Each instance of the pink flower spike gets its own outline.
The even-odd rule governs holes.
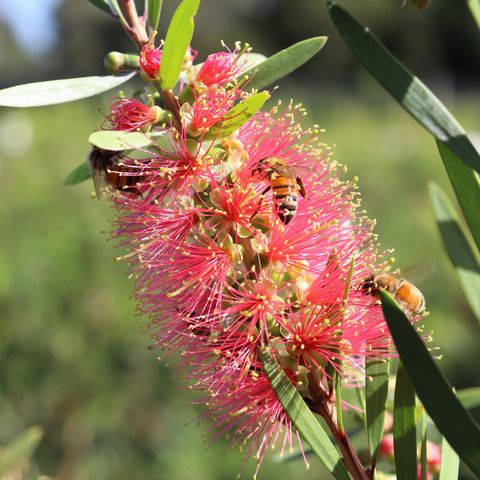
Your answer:
[[[234,52],[220,52],[209,55],[203,64],[197,76],[195,81],[199,82],[208,87],[214,85],[223,85],[234,79],[240,72],[243,66],[238,62],[240,55],[237,48]]]
[[[219,87],[211,87],[203,92],[195,96],[195,102],[185,114],[185,117],[188,123],[187,130],[193,136],[198,136],[207,132],[209,128],[215,124],[224,120],[225,116],[234,105],[239,93],[237,90],[229,90]]]
[[[139,62],[142,70],[151,80],[155,80],[159,78],[161,60],[162,56],[162,52],[161,47],[155,48],[152,46],[151,42],[146,43],[141,50]]]
[[[111,125],[111,129],[115,130],[130,131],[134,131],[140,129],[146,132],[152,124],[156,122],[159,112],[159,107],[149,107],[143,103],[132,98],[119,98],[111,104],[110,110],[110,114],[107,118]]]

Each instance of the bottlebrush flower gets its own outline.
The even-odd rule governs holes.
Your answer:
[[[243,64],[240,60],[245,49],[241,49],[238,45],[233,52],[218,52],[209,55],[200,69],[195,79],[195,83],[200,83],[207,87],[214,85],[224,85],[234,79],[241,71],[243,67]]]
[[[302,395],[312,400],[317,390],[329,390],[328,365],[346,379],[362,372],[359,359],[388,356],[391,342],[377,299],[362,287],[372,272],[384,270],[386,264],[378,251],[372,223],[357,212],[358,202],[355,182],[340,181],[341,168],[331,160],[329,149],[318,141],[318,130],[303,130],[298,121],[305,111],[294,104],[255,115],[236,132],[228,137],[209,138],[205,134],[211,126],[221,120],[241,91],[215,86],[196,94],[194,105],[182,106],[181,129],[167,128],[168,148],[158,147],[144,163],[150,173],[141,189],[142,197],[119,196],[115,199],[118,215],[116,235],[127,252],[140,312],[148,316],[155,346],[167,352],[180,354],[180,366],[192,388],[200,392],[199,402],[207,406],[217,434],[231,434],[237,443],[246,444],[247,457],[255,454],[259,465],[270,445],[280,443],[282,449],[300,440],[268,381],[259,357],[260,348],[268,348]],[[290,187],[289,211],[293,212],[287,224],[279,214],[278,203],[283,201],[273,183]],[[207,82],[221,79],[212,66],[224,60],[218,56],[211,58],[200,77]],[[306,192],[305,198],[299,195],[300,181]]]
[[[196,95],[194,103],[190,106],[186,103],[183,109],[187,126],[187,132],[192,136],[197,137],[206,133],[211,126],[223,120],[228,112],[234,106],[235,101],[238,97],[240,92],[236,90],[229,90],[219,87],[210,87],[201,93]]]
[[[153,47],[152,42],[149,42],[142,47],[139,60],[140,67],[142,71],[146,74],[149,79],[154,80],[159,78],[161,60],[162,56],[162,52],[161,47],[155,48]]]
[[[131,98],[119,98],[110,105],[110,113],[107,118],[107,119],[110,124],[110,128],[114,130],[133,131],[140,129],[147,132],[151,125],[157,122],[161,113],[161,109],[156,106],[150,107],[139,101]]]

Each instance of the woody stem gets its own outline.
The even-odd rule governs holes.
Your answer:
[[[127,24],[126,25],[122,23],[125,30],[130,37],[140,49],[148,42],[148,37],[145,26],[145,21],[140,18],[133,0],[118,0],[119,7]]]
[[[310,407],[313,412],[321,416],[325,421],[329,429],[333,435],[340,450],[342,455],[344,464],[346,468],[352,476],[354,480],[370,480],[370,477],[364,469],[345,431],[339,428],[335,420],[332,412],[329,408],[329,394],[321,387],[318,376],[312,371],[309,375],[310,392],[314,399],[314,403]]]

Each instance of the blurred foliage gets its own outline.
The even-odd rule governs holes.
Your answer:
[[[101,122],[96,101],[38,109],[0,111],[0,179],[4,199],[0,204],[0,310],[0,444],[7,444],[29,425],[40,425],[45,435],[35,455],[38,471],[61,479],[108,478],[118,479],[231,480],[240,469],[242,454],[222,440],[205,450],[212,436],[200,436],[210,425],[202,420],[185,426],[205,410],[189,406],[192,394],[169,378],[172,372],[148,352],[149,332],[142,329],[143,321],[136,316],[125,265],[113,262],[118,253],[108,235],[113,214],[107,203],[89,199],[92,183],[66,188],[62,180],[88,153],[87,137]],[[231,46],[235,40],[247,40],[265,55],[315,34],[331,34],[328,44],[312,62],[281,83],[280,96],[304,102],[311,114],[305,120],[327,129],[321,138],[334,147],[334,158],[349,167],[348,176],[359,175],[363,204],[369,215],[378,219],[377,231],[384,248],[394,248],[398,266],[403,270],[409,267],[435,271],[420,284],[432,314],[425,319],[426,331],[434,330],[434,340],[444,358],[440,365],[457,388],[478,385],[480,354],[475,336],[477,324],[461,292],[442,246],[428,201],[426,182],[432,179],[452,194],[433,140],[390,99],[358,66],[330,25],[323,2],[298,1],[292,16],[292,3],[285,0],[209,0],[201,4],[193,43],[202,57],[218,48],[222,38]],[[480,76],[480,65],[468,60],[479,56],[478,32],[463,1],[456,9],[449,0],[434,0],[430,8],[421,13],[400,8],[401,0],[345,0],[344,4],[361,20],[370,25],[396,54],[421,77],[432,78],[438,94],[467,129],[478,124],[479,95],[463,91],[457,94],[453,86],[467,86]],[[29,64],[4,29],[0,29],[0,62],[6,64],[1,86],[59,76],[100,74],[105,51],[132,49],[118,25],[86,2],[64,2],[58,12],[62,41],[56,54]],[[259,478],[323,478],[316,459],[307,473],[301,460],[278,466],[268,454]],[[175,2],[165,1],[162,23],[169,19]],[[255,466],[251,461],[243,478],[250,478]],[[102,98],[101,111],[107,111],[108,97]],[[356,445],[366,445],[364,437],[355,439]],[[405,272],[407,278],[418,283],[418,279]]]

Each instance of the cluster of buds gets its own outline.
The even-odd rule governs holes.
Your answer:
[[[216,433],[230,434],[234,441],[246,447],[247,457],[254,455],[260,464],[269,446],[278,441],[283,449],[300,439],[268,380],[261,359],[261,352],[267,350],[309,404],[332,405],[335,401],[333,378],[338,375],[347,383],[355,384],[357,375],[363,373],[364,359],[389,356],[391,342],[377,298],[365,287],[367,279],[388,268],[373,233],[374,222],[361,215],[355,181],[341,180],[344,169],[331,159],[331,150],[319,140],[319,128],[303,129],[299,122],[306,112],[300,105],[279,103],[268,111],[258,111],[242,121],[242,107],[259,92],[250,92],[242,73],[249,66],[246,48],[211,54],[201,66],[193,64],[197,52],[188,49],[181,76],[182,82],[176,96],[171,92],[151,93],[162,69],[162,50],[148,43],[142,48],[139,65],[149,85],[137,99],[122,98],[112,102],[107,129],[149,131],[156,139],[150,148],[123,157],[114,177],[121,185],[111,197],[117,211],[115,234],[130,264],[139,311],[148,317],[156,348],[175,355],[190,387],[200,392],[198,402],[207,406]],[[163,112],[169,110],[168,122]]]

